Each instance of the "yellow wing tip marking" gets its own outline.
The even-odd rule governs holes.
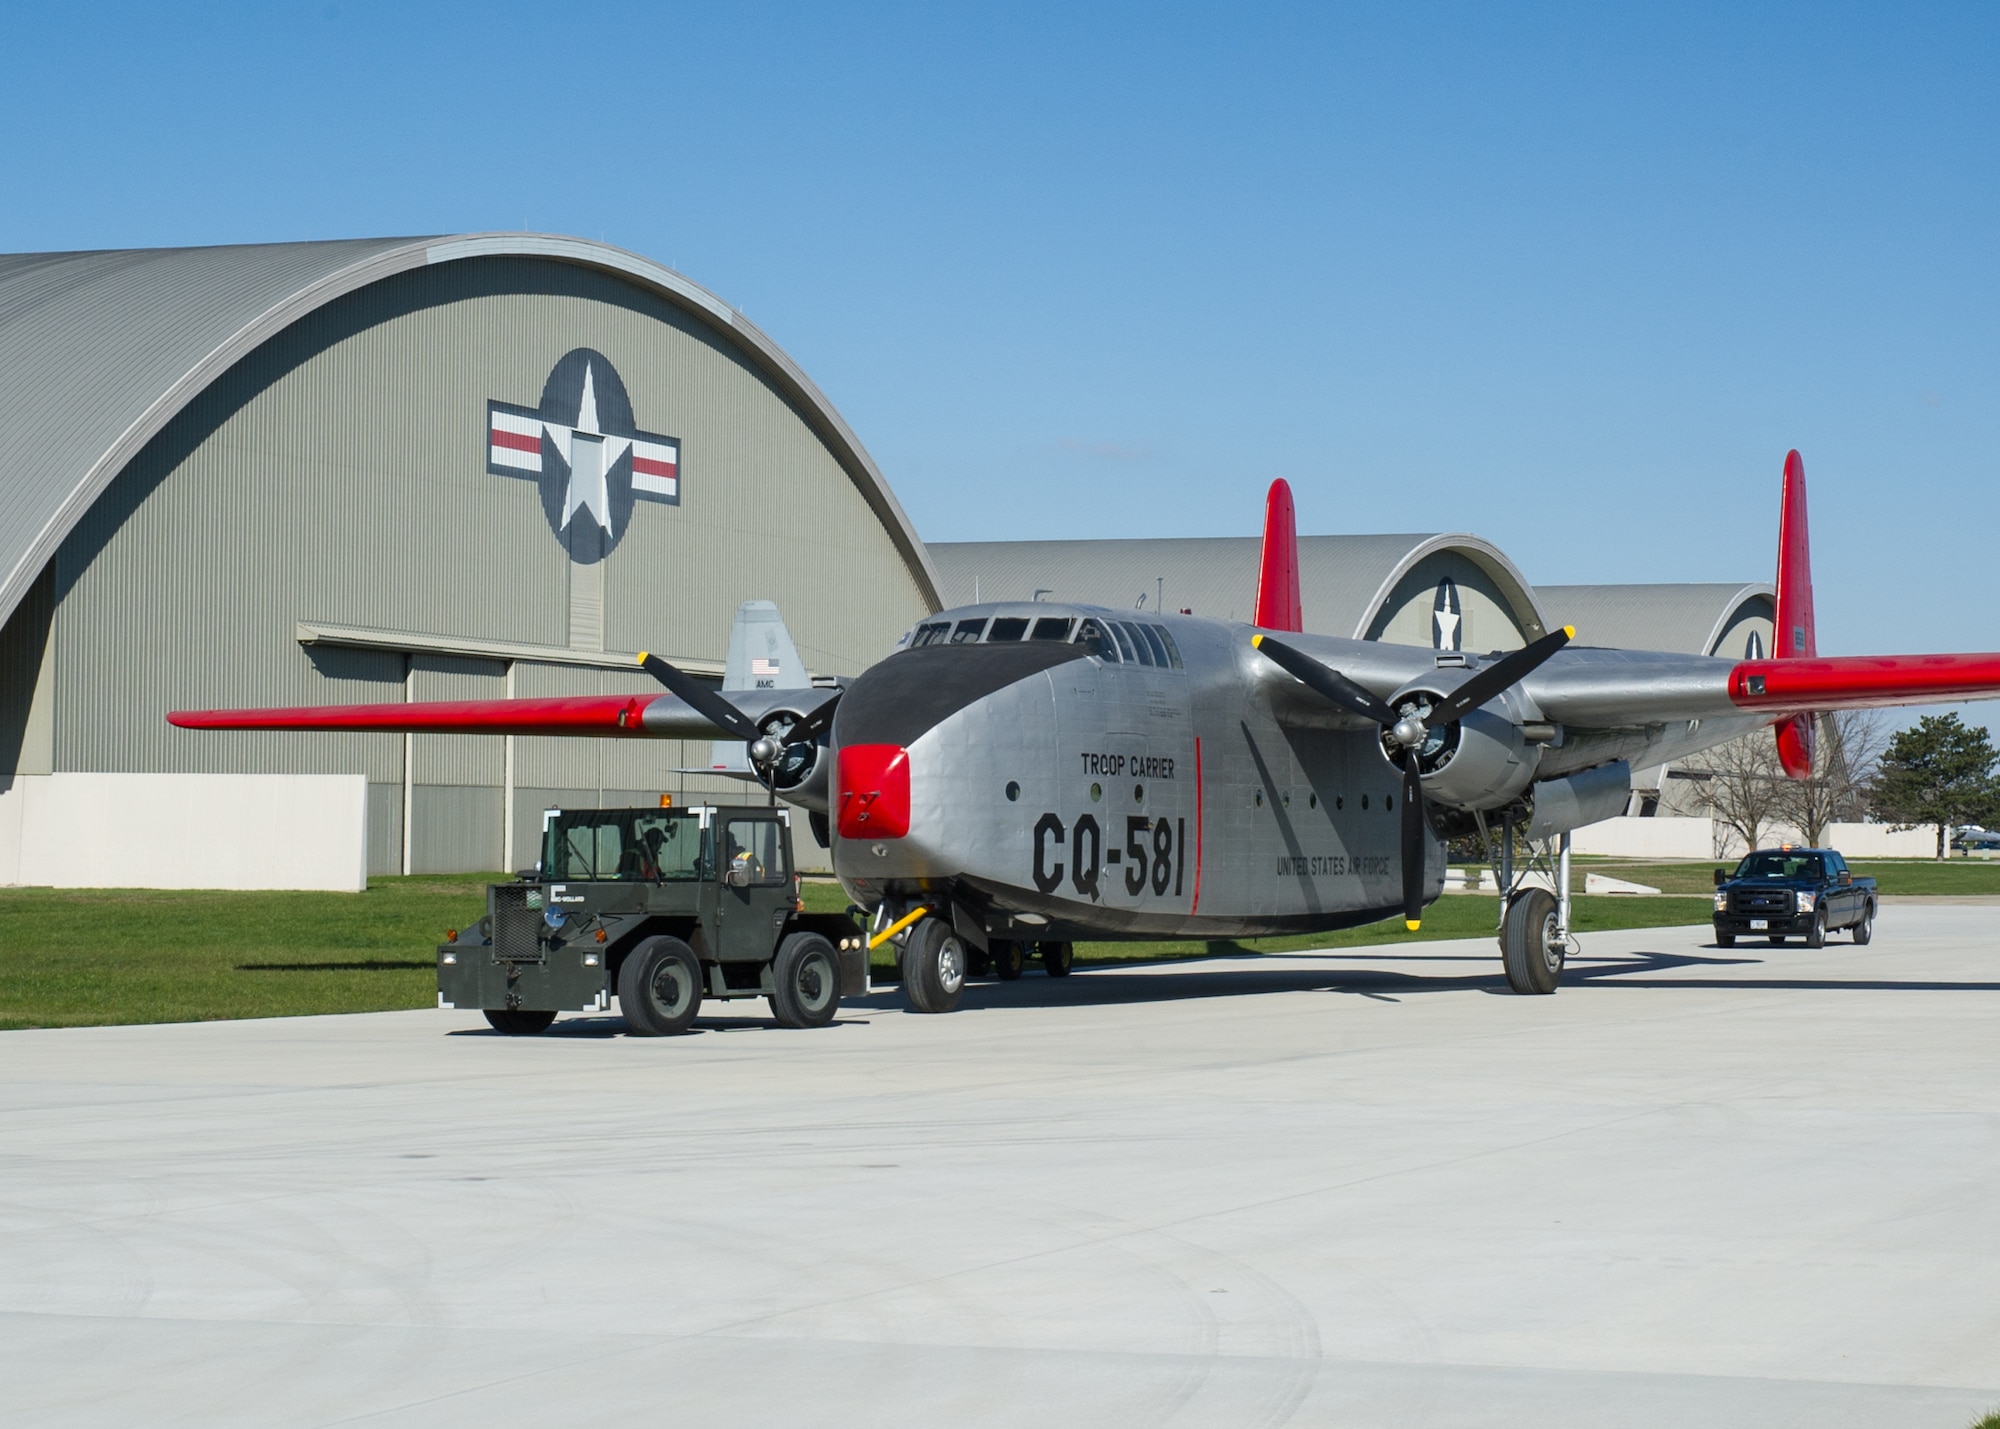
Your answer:
[[[1406,930],[1412,932],[1420,930],[1421,923],[1421,919],[1405,919]]]
[[[1567,639],[1575,639],[1576,631],[1574,625],[1566,625],[1562,628]]]

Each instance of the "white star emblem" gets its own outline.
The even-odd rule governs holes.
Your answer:
[[[1443,650],[1457,650],[1457,631],[1461,618],[1458,613],[1446,610],[1434,611],[1434,618],[1436,625],[1436,648]]]
[[[564,496],[561,526],[566,530],[578,509],[586,510],[606,533],[613,527],[609,507],[608,474],[631,445],[631,438],[604,434],[600,427],[595,393],[593,368],[587,363],[579,412],[575,427],[544,421],[542,425],[569,469],[569,480]]]

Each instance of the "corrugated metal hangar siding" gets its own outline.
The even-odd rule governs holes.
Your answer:
[[[738,602],[776,599],[808,663],[821,671],[858,672],[929,605],[883,522],[796,405],[708,325],[653,293],[606,273],[544,259],[481,257],[399,273],[335,300],[276,334],[207,388],[131,461],[63,543],[55,563],[55,770],[366,773],[371,781],[371,864],[389,872],[402,863],[403,737],[193,733],[164,725],[166,708],[486,696],[505,692],[507,663],[299,644],[299,621],[558,647],[568,645],[569,563],[532,482],[487,474],[486,401],[536,405],[554,362],[577,346],[603,352],[627,383],[638,427],[681,439],[681,505],[640,502],[604,569],[604,644],[718,661]],[[412,739],[410,865],[414,869],[492,866],[500,862],[501,739]],[[682,788],[675,766],[707,764],[707,743],[518,740],[514,754],[517,857],[526,856],[544,795]],[[517,695],[650,689],[642,673],[515,661]]]

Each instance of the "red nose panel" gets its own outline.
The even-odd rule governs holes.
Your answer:
[[[892,744],[866,744],[841,747],[838,762],[838,834],[845,839],[890,839],[904,837],[909,831],[911,798],[908,753],[903,746]]]

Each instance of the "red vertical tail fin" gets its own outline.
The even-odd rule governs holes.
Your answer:
[[[1793,449],[1786,458],[1781,510],[1772,659],[1808,658],[1817,655],[1810,560],[1805,479],[1801,455]],[[1816,717],[1810,713],[1790,718],[1775,727],[1780,762],[1790,778],[1805,779],[1812,774]]]
[[[1293,499],[1288,483],[1281,478],[1274,480],[1269,489],[1254,624],[1268,630],[1299,632],[1303,631],[1299,564]]]

